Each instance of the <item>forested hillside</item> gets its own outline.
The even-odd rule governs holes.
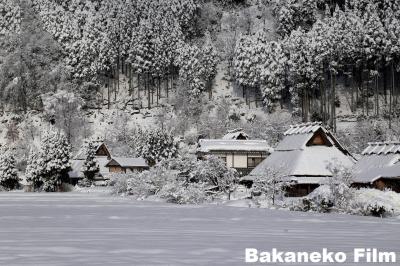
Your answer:
[[[25,164],[30,149],[34,147],[51,125],[63,131],[75,150],[79,149],[83,139],[93,136],[104,138],[117,153],[134,153],[132,137],[143,129],[167,131],[190,146],[201,137],[220,137],[228,129],[242,127],[254,138],[267,139],[272,146],[280,139],[282,131],[291,123],[301,121],[322,121],[337,133],[340,139],[355,152],[360,152],[368,141],[394,140],[399,137],[400,93],[400,3],[395,0],[206,0],[201,1],[193,0],[1,0],[0,8],[0,144],[14,147],[20,155],[21,167]]]

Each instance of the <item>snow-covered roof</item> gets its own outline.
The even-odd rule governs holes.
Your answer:
[[[236,140],[214,139],[199,139],[199,145],[198,152],[207,153],[213,151],[235,151],[256,152],[272,152],[273,150],[268,144],[266,140]]]
[[[268,172],[268,169],[276,169],[285,175],[292,176],[332,176],[332,173],[328,169],[329,164],[338,163],[346,167],[351,167],[354,165],[354,161],[351,156],[346,155],[334,146],[329,147],[327,146],[309,146],[308,148],[286,151],[275,151],[256,167],[249,175],[262,175]]]
[[[107,164],[108,166],[111,162],[115,162],[122,167],[126,168],[133,167],[142,167],[146,168],[149,167],[145,159],[143,158],[138,158],[120,157],[113,157]]]
[[[275,169],[290,177],[296,176],[300,181],[297,183],[311,182],[311,180],[306,180],[305,177],[320,177],[333,176],[328,167],[331,164],[339,164],[345,167],[352,167],[355,161],[348,151],[342,147],[332,134],[319,123],[306,123],[292,126],[285,133],[285,137],[274,150],[275,151],[256,167],[250,174],[250,176],[264,175],[270,169]],[[316,134],[320,134],[325,141],[324,145],[319,145],[309,144]]]
[[[295,125],[291,125],[289,129],[284,133],[284,138],[278,145],[274,150],[276,151],[280,150],[281,151],[285,151],[301,149],[305,148],[307,144],[315,134],[315,133],[319,131],[323,133],[329,145],[335,146],[344,153],[348,155],[352,156],[326,128],[322,126],[322,122],[312,122],[308,123],[304,123]]]
[[[285,151],[296,150],[304,148],[309,140],[311,139],[314,134],[313,133],[309,133],[307,134],[303,134],[289,135],[285,137],[284,138],[277,146],[274,150],[277,151]]]
[[[376,155],[385,154],[400,154],[400,142],[370,142],[372,143],[368,143],[368,147],[362,152],[362,155],[367,155],[378,154]]]
[[[358,183],[371,183],[381,178],[400,178],[400,143],[396,142],[381,142],[377,143],[369,143],[367,148],[363,152],[363,157],[357,162],[353,168],[354,181]]]
[[[288,179],[289,182],[293,182],[297,184],[326,184],[329,182],[328,177],[312,176],[303,176],[301,177],[292,177],[288,178]]]
[[[84,163],[84,160],[72,160],[71,163],[71,170],[68,174],[70,178],[83,178],[84,176],[83,172],[81,170]]]
[[[225,135],[224,135],[222,139],[227,140],[237,140],[241,139],[244,140],[244,139],[248,140],[249,138],[248,134],[247,134],[243,131],[244,130],[240,128],[238,129],[231,130]]]
[[[326,176],[303,176],[299,177],[293,176],[285,176],[280,178],[282,179],[280,180],[288,182],[292,182],[296,184],[325,184],[329,182],[328,177]],[[241,178],[242,181],[255,181],[255,180],[257,176],[255,175],[249,175]]]
[[[299,134],[304,134],[315,133],[318,129],[322,127],[322,123],[320,122],[311,122],[307,123],[303,123],[295,125],[291,125],[289,129],[284,133],[285,136]]]
[[[83,178],[84,176],[83,172],[82,171],[82,167],[85,161],[86,160],[72,160],[71,163],[71,170],[68,174],[70,178]],[[99,167],[99,174],[103,176],[107,175],[109,173],[109,169],[106,166],[109,162],[108,158],[100,156],[96,156],[95,159],[98,163]]]

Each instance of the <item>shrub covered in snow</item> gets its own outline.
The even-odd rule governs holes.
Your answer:
[[[291,207],[292,210],[303,211],[330,212],[334,206],[334,200],[333,195],[331,189],[328,185],[323,185],[316,189],[306,197],[302,198],[297,201],[292,202],[293,204]]]
[[[198,182],[202,182],[218,188],[218,191],[225,192],[229,196],[231,192],[233,192],[237,185],[238,184],[239,176],[236,170],[228,167],[226,165],[222,160],[217,157],[213,156],[207,156],[205,160],[199,161],[198,162],[195,167],[190,174],[193,179]]]
[[[206,184],[202,182],[198,183],[187,182],[183,180],[179,178],[173,180],[173,182],[169,182],[159,191],[158,195],[162,198],[172,203],[181,204],[198,204],[207,201],[209,198],[206,193]]]
[[[116,181],[113,182],[114,188],[114,193],[130,195],[138,199],[142,199],[154,195],[167,201],[172,203],[183,204],[191,203],[194,204],[201,203],[207,200],[206,192],[204,183],[193,183],[188,181],[185,177],[178,174],[178,171],[165,168],[164,166],[158,165],[158,166],[141,173],[133,173],[126,177],[116,177]]]
[[[333,175],[328,180],[326,184],[317,188],[306,197],[301,199],[290,208],[295,210],[325,212],[335,211],[342,212],[348,212],[349,203],[353,200],[355,193],[355,189],[351,187],[352,177],[350,169],[344,167],[333,163],[328,166]]]
[[[348,206],[347,212],[352,214],[368,216],[379,216],[381,217],[394,215],[396,216],[400,215],[400,194],[396,193],[392,191],[382,191],[374,189],[360,189],[355,192],[355,196],[350,202]]]
[[[360,190],[352,189],[348,190],[352,195],[348,200],[346,204],[340,205],[334,205],[337,200],[328,185],[324,185],[314,190],[309,196],[294,201],[290,207],[291,210],[304,211],[329,212],[334,211],[356,215],[384,217],[391,216],[396,216],[400,215],[400,194],[390,191],[382,191],[374,189],[369,189],[365,188]]]
[[[131,176],[132,175],[120,174],[114,173],[109,176],[110,179],[107,185],[112,187],[112,194],[123,194],[123,195],[127,194],[128,190],[128,180]]]
[[[286,182],[281,178],[286,175],[284,169],[274,169],[270,168],[265,170],[265,174],[261,176],[256,176],[256,177],[253,183],[252,190],[252,195],[260,205],[262,201],[268,205],[275,205],[275,200],[283,200],[285,192],[285,188],[291,184],[288,182]]]
[[[210,200],[210,188],[214,190],[214,194],[230,194],[236,186],[238,180],[238,176],[236,171],[226,167],[223,161],[215,157],[209,157],[199,162],[195,157],[189,157],[185,158],[176,158],[164,160],[149,170],[139,173],[132,173],[128,175],[124,175],[125,179],[119,175],[111,179],[110,184],[114,186],[113,193],[130,195],[142,199],[154,195],[167,201],[179,204],[191,203],[195,204]]]

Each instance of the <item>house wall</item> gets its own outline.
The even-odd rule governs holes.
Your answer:
[[[126,173],[141,172],[143,172],[146,168],[139,167],[137,168],[128,168],[124,169],[126,170]]]
[[[125,173],[126,171],[125,169],[119,166],[110,166],[109,168],[109,172],[112,173]]]
[[[109,166],[109,172],[112,173],[126,173],[141,172],[145,170],[146,169],[141,167],[135,168],[124,168],[120,166]]]
[[[247,155],[235,153],[230,153],[232,154],[228,154],[226,158],[227,166],[233,168],[247,168]]]
[[[225,151],[224,152],[218,151],[214,151],[209,153],[210,154],[216,156],[225,161],[228,167],[237,169],[240,172],[244,174],[249,174],[247,173],[260,163],[267,157],[267,153],[265,152],[251,152],[245,153],[247,152]],[[249,162],[251,162],[251,165],[249,165]],[[252,158],[254,159],[252,162]]]

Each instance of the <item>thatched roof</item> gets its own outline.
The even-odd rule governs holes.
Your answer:
[[[225,135],[224,135],[222,139],[227,140],[248,140],[249,138],[248,134],[243,131],[243,129],[239,128],[237,129],[231,130]]]
[[[264,175],[270,169],[275,169],[281,171],[286,176],[299,177],[295,179],[302,184],[301,177],[327,177],[332,175],[328,168],[329,164],[339,164],[349,168],[354,165],[355,161],[349,152],[338,142],[334,136],[319,123],[307,123],[292,126],[284,133],[285,137],[274,150],[274,152],[255,168],[250,174],[250,176]],[[313,141],[317,136],[324,142],[321,144],[315,144]]]
[[[362,157],[355,165],[353,169],[354,177],[354,181],[358,183],[371,183],[381,178],[395,178],[400,180],[400,142],[376,142],[374,143],[369,143],[367,148],[362,152]]]

